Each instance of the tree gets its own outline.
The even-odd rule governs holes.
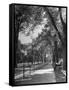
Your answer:
[[[22,5],[24,6],[17,5],[15,8],[15,22],[16,38],[16,48],[18,48],[18,42],[19,32],[22,32],[26,37],[29,36],[32,38],[32,42],[26,45],[24,46],[26,46],[25,49],[28,50],[26,49],[30,46],[28,45],[33,46],[33,54],[32,54],[34,57],[35,59],[36,55],[34,54],[36,50],[39,54],[40,53],[41,60],[42,59],[46,56],[44,56],[46,52],[46,48],[49,44],[53,50],[54,51],[56,52],[55,56],[57,59],[56,63],[58,60],[58,48],[66,47],[66,43],[65,45],[66,39],[66,23],[63,13],[66,11],[62,11],[66,8],[47,7],[35,6]],[[32,48],[30,48],[31,50],[32,52]],[[36,32],[38,33],[35,33]]]
[[[54,26],[54,28],[55,28],[56,32],[57,32],[58,36],[61,41],[62,44],[62,50],[63,50],[63,48],[66,48],[66,32],[67,32],[67,26],[66,26],[67,24],[66,24],[66,20],[63,19],[65,17],[63,15],[64,12],[66,14],[66,8],[60,8],[59,6],[58,10],[56,10],[57,11],[57,16],[56,16],[56,13],[55,12],[52,13],[49,9],[49,7],[46,7],[45,10],[46,10],[49,16],[50,20],[51,20],[53,26]],[[56,18],[59,15],[59,18],[61,22],[60,24],[62,26],[63,30],[60,28],[60,30],[57,28],[61,26],[57,26],[57,23],[58,23],[58,19],[56,23]],[[61,35],[60,30],[62,30],[62,35]],[[65,9],[65,12],[61,11]],[[56,53],[56,58],[58,55],[57,55],[58,53]],[[66,63],[66,60],[64,60],[64,63]],[[56,47],[56,52],[57,52],[57,47]],[[52,11],[54,10],[51,8]],[[65,52],[66,52],[66,49],[65,49]],[[64,65],[64,67],[67,67]],[[55,13],[53,14],[53,13]],[[65,16],[66,17],[66,15]],[[62,36],[62,35],[64,35]],[[66,18],[65,18],[66,19]],[[56,45],[55,45],[56,46]],[[62,51],[63,52],[63,51]],[[63,55],[64,56],[64,55]],[[66,56],[65,56],[66,57]],[[58,58],[57,58],[58,59]]]

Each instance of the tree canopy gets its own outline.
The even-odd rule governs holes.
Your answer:
[[[15,8],[15,23],[16,39],[17,39],[16,42],[16,47],[20,49],[19,50],[27,51],[29,54],[29,50],[31,54],[32,50],[33,47],[33,53],[34,55],[35,53],[34,54],[35,50],[37,52],[39,52],[40,56],[42,52],[43,54],[41,55],[44,55],[45,52],[44,51],[48,45],[52,47],[49,48],[52,48],[52,52],[55,48],[55,41],[57,42],[57,46],[56,48],[58,48],[65,47],[66,37],[66,27],[67,29],[66,22],[66,8],[58,7],[37,6],[29,5],[16,5]],[[21,47],[22,45],[22,49]]]

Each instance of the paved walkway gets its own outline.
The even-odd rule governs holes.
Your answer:
[[[28,84],[41,83],[55,83],[56,81],[54,70],[51,64],[47,65],[45,65],[41,67],[41,68],[34,71],[31,71],[31,76],[29,78],[23,79],[23,73],[21,72],[22,73],[18,75],[20,76],[16,75],[18,76],[15,76],[19,78],[16,79],[17,83],[15,84]],[[25,72],[28,73],[30,72]]]

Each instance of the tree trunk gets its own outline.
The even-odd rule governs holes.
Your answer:
[[[47,12],[51,21],[51,22],[55,29],[62,43],[63,46],[64,43],[62,37],[59,31],[58,30],[58,29],[55,22],[53,17],[49,11],[48,8],[45,8],[45,9]]]
[[[58,50],[57,45],[57,41],[55,41],[54,44],[55,45],[54,48],[55,46],[53,53],[53,66],[55,69],[56,65],[57,61],[58,63]]]

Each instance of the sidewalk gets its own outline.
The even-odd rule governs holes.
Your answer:
[[[34,72],[34,71],[39,69],[43,66],[47,64],[42,64],[44,63],[40,64],[35,64],[31,66],[30,65],[30,69],[29,67],[25,68],[25,75],[29,75],[29,71],[30,72],[32,76]],[[16,73],[15,75],[15,79],[17,79],[21,77],[23,77],[23,67],[19,68],[16,69],[20,69],[20,72]]]
[[[52,66],[53,65],[42,65],[44,66],[40,67],[40,69],[38,69],[33,72],[31,72],[31,77],[27,79],[23,80],[23,77],[22,79],[23,74],[20,74],[19,80],[18,78],[17,81],[18,81],[17,84],[28,84],[41,83],[52,83],[56,82],[56,80],[54,70]]]

